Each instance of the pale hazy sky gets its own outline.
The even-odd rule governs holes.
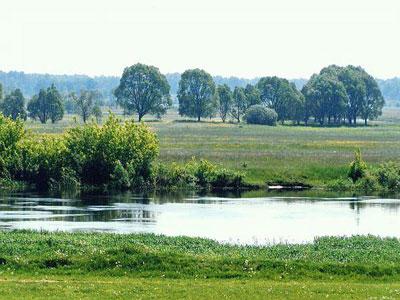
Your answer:
[[[276,75],[289,78],[308,77],[322,67],[331,64],[345,65],[350,64],[360,65],[376,77],[386,78],[400,75],[400,0],[394,0],[183,0],[145,0],[141,1],[127,0],[0,0],[0,70],[6,71],[13,70],[42,73],[103,75],[120,75],[124,67],[139,62],[155,65],[163,72],[181,72],[189,68],[200,67],[215,75],[250,77],[265,75]]]

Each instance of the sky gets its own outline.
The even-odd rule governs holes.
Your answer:
[[[349,64],[360,65],[375,77],[388,78],[400,75],[400,0],[176,0],[34,0],[0,0],[0,70],[5,71],[15,70],[33,73],[105,75],[121,75],[124,68],[139,62],[156,66],[164,73],[179,72],[192,68],[201,68],[214,75],[235,76],[246,78],[273,75],[289,78],[307,78],[329,64],[345,65]]]

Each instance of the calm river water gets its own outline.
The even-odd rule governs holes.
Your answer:
[[[400,237],[400,199],[385,199],[374,197],[339,197],[311,195],[300,193],[289,193],[270,194],[254,195],[241,197],[189,196],[140,197],[127,194],[110,197],[92,196],[79,199],[43,197],[27,194],[0,196],[0,229],[62,230],[69,231],[101,231],[123,233],[145,232],[175,236],[180,235],[209,238],[224,242],[247,244],[267,244],[283,242],[292,243],[312,241],[315,237],[329,235],[338,236],[360,234],[370,234],[382,236]]]

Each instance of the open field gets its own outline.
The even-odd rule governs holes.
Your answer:
[[[372,122],[370,127],[315,127],[293,126],[289,125],[273,127],[241,124],[223,124],[217,119],[198,123],[180,118],[175,111],[171,111],[162,121],[158,122],[151,117],[144,118],[157,133],[160,141],[160,157],[162,161],[183,163],[194,157],[207,159],[233,169],[245,171],[249,182],[259,184],[270,182],[288,181],[308,183],[317,186],[322,186],[332,180],[345,177],[349,163],[352,159],[354,150],[360,148],[367,163],[375,165],[390,160],[399,161],[400,155],[400,109],[394,109],[384,110],[384,114],[378,121]],[[67,116],[64,120],[54,125],[50,124],[43,125],[37,122],[27,121],[27,127],[38,133],[56,133],[61,132],[67,128],[79,124],[79,117],[75,123],[73,116]]]
[[[0,299],[42,298],[57,299],[62,298],[86,298],[107,299],[114,297],[119,299],[138,298],[221,298],[233,298],[258,299],[271,297],[285,299],[318,299],[327,297],[335,299],[351,298],[362,299],[367,297],[390,298],[400,298],[400,242],[396,239],[382,239],[373,237],[321,238],[311,244],[270,246],[264,247],[223,245],[206,239],[147,235],[128,235],[85,233],[44,233],[43,232],[0,232]]]

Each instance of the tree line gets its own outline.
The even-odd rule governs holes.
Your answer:
[[[54,84],[45,89],[40,89],[39,93],[35,95],[27,102],[22,92],[18,88],[3,96],[3,89],[0,83],[0,110],[2,114],[15,120],[19,118],[25,120],[29,117],[34,120],[37,120],[44,124],[48,122],[54,123],[63,119],[65,110],[70,113],[75,112],[81,116],[85,123],[91,115],[95,116],[98,121],[101,118],[102,114],[100,106],[101,103],[98,92],[94,91],[90,91],[82,90],[79,95],[71,93],[63,97]]]
[[[356,124],[358,119],[363,119],[365,124],[370,120],[376,119],[382,112],[384,100],[376,80],[362,68],[353,66],[342,67],[331,65],[321,70],[319,74],[314,74],[300,91],[293,82],[274,76],[261,78],[254,84],[248,83],[245,87],[237,86],[232,89],[226,84],[216,84],[212,76],[204,70],[198,69],[186,70],[181,76],[178,84],[177,97],[180,115],[194,118],[199,121],[203,118],[210,118],[219,116],[223,122],[230,120],[240,123],[249,108],[256,105],[265,107],[276,112],[277,118],[282,124],[287,120],[297,124],[303,123],[307,125],[312,119],[314,123],[322,125],[327,124]],[[161,74],[158,68],[138,63],[125,69],[117,87],[113,89],[113,93],[119,106],[123,107],[125,114],[137,114],[140,122],[146,114],[156,115],[161,118],[172,104],[170,92],[171,88],[165,75]],[[63,99],[53,83],[49,88],[43,89],[29,101],[26,110],[22,93],[17,89],[6,95],[0,103],[0,108],[4,114],[13,118],[29,116],[33,119],[39,119],[42,123],[46,123],[48,119],[54,122],[61,119],[65,110],[73,106],[86,122],[90,115],[100,116],[99,102],[100,96],[93,91],[81,91],[79,97],[73,92]]]
[[[249,108],[255,105],[261,105],[275,111],[279,122],[291,121],[297,124],[303,122],[307,125],[312,118],[316,124],[357,124],[357,118],[362,118],[367,125],[368,120],[376,119],[381,114],[384,103],[384,99],[375,79],[360,67],[351,66],[343,67],[332,65],[321,70],[320,74],[314,74],[300,92],[295,85],[286,79],[277,77],[261,77],[255,85],[248,84],[244,87],[236,86],[233,90],[226,84],[216,85],[211,75],[202,69],[194,69],[186,70],[181,76],[178,86],[177,98],[179,103],[179,115],[194,118],[199,121],[203,118],[212,118],[218,114],[223,122],[230,119],[239,123]],[[156,67],[137,64],[125,69],[115,93],[119,105],[131,113],[137,113],[140,121],[145,114],[151,114],[163,115],[171,105],[170,89],[167,79]]]

